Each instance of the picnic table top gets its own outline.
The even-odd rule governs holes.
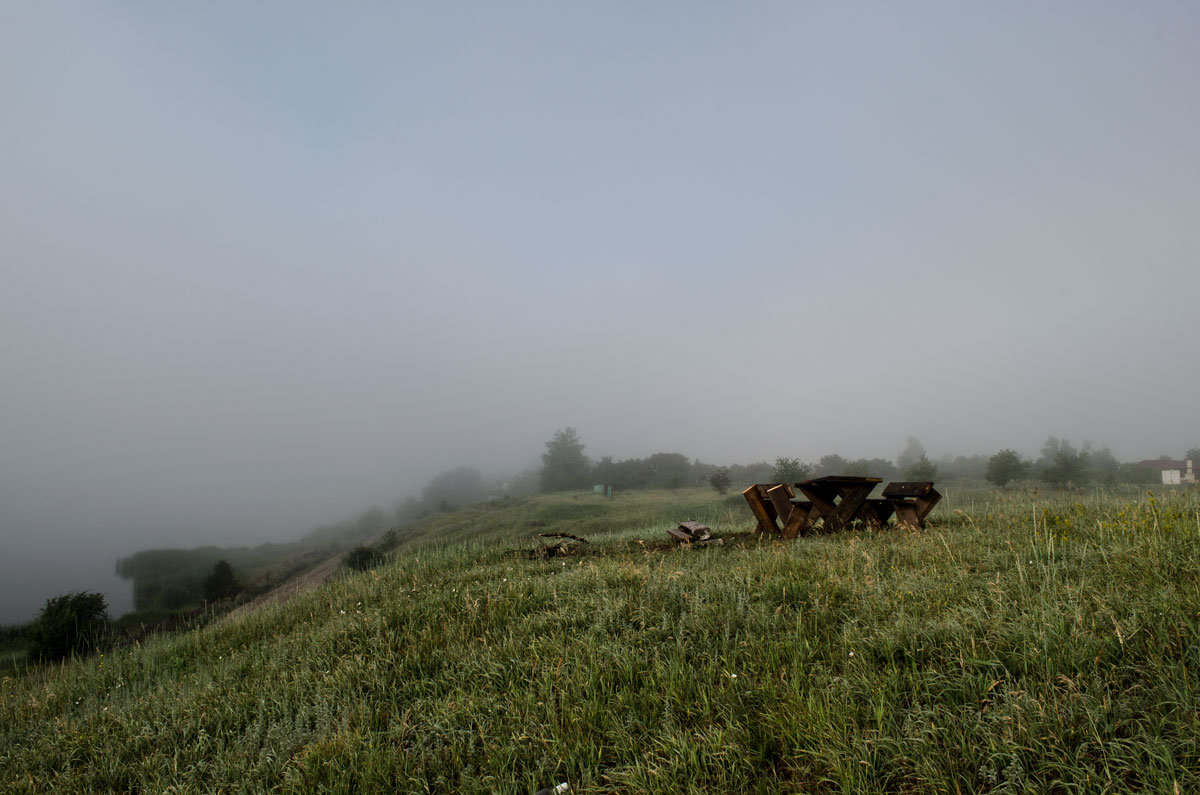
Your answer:
[[[859,476],[837,475],[829,475],[803,481],[795,485],[856,485],[877,484],[882,482],[882,478]]]

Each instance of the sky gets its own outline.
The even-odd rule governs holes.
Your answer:
[[[331,3],[266,1],[254,3],[0,3],[0,542],[0,622],[23,620],[57,592],[105,588],[113,605],[129,606],[111,569],[117,558],[148,547],[254,543],[290,537],[419,491],[434,473],[465,464],[496,474],[533,467],[556,429],[575,426],[590,455],[629,458],[670,450],[719,464],[826,455],[893,458],[916,435],[933,457],[1014,449],[1033,456],[1048,435],[1109,446],[1122,461],[1181,454],[1198,443],[1196,317],[1200,264],[1200,5],[1178,2]]]

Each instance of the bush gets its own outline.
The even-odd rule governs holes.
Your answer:
[[[44,607],[29,629],[30,655],[36,658],[50,660],[60,660],[74,653],[84,653],[95,648],[103,637],[108,623],[106,599],[101,592],[74,592],[69,594],[49,599]]]
[[[727,493],[731,485],[731,477],[728,469],[721,468],[713,472],[709,479],[709,483],[718,494],[723,496]]]
[[[345,565],[349,568],[356,571],[365,571],[370,569],[382,562],[383,556],[376,550],[368,546],[361,545],[354,548],[347,553],[344,558]]]

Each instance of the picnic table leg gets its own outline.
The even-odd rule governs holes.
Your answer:
[[[794,503],[782,530],[782,537],[786,539],[794,539],[802,532],[809,529],[814,512],[814,506],[810,503]]]
[[[901,525],[913,530],[923,529],[924,525],[922,518],[918,514],[918,510],[915,503],[906,501],[896,501],[892,503],[895,510],[897,525]]]
[[[794,496],[790,487],[786,484],[781,483],[767,489],[767,496],[770,500],[775,510],[776,516],[785,523],[790,514],[792,506],[790,500]]]
[[[857,490],[849,495],[844,495],[832,513],[826,517],[825,527],[828,532],[840,531],[857,517],[867,498],[868,491]]]
[[[866,502],[860,512],[860,515],[873,529],[883,529],[894,512],[894,508],[889,500],[872,500]]]
[[[773,506],[769,507],[762,497],[757,485],[752,485],[746,489],[742,493],[758,523],[756,532],[762,533],[779,531],[773,511]]]
[[[935,490],[931,490],[927,495],[915,498],[914,502],[918,519],[922,528],[925,526],[925,519],[934,507],[942,499],[942,495]]]

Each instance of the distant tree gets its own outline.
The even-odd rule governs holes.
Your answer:
[[[735,484],[766,483],[771,481],[772,464],[764,461],[747,464],[735,464],[728,467],[730,473],[731,481]]]
[[[679,453],[656,453],[646,458],[644,464],[647,476],[644,488],[656,488],[677,489],[686,484],[692,483],[691,476],[692,465],[687,457]]]
[[[231,563],[227,560],[221,559],[216,562],[210,572],[204,579],[202,586],[205,599],[210,602],[216,602],[236,596],[241,588]]]
[[[842,474],[890,479],[894,478],[899,472],[891,461],[879,458],[866,459],[861,458],[847,461],[841,472]]]
[[[52,660],[62,659],[74,653],[84,653],[93,649],[103,638],[107,625],[107,605],[103,594],[96,592],[74,592],[69,594],[49,599],[38,616],[30,626],[28,633],[31,656],[39,659]]]
[[[400,534],[396,528],[390,528],[384,535],[378,544],[378,548],[380,552],[386,552],[394,549],[400,545]]]
[[[427,513],[427,509],[419,499],[410,495],[400,502],[397,506],[393,514],[393,520],[399,524],[406,524],[411,521],[420,518]]]
[[[913,436],[906,437],[906,443],[904,449],[897,455],[896,462],[896,466],[899,471],[905,472],[922,458],[926,458],[926,452],[919,439]]]
[[[542,456],[543,464],[540,477],[542,492],[562,491],[583,488],[590,485],[591,465],[584,453],[585,446],[579,439],[575,428],[569,427],[555,433],[553,438],[545,444],[547,450]]]
[[[995,454],[988,460],[987,473],[986,477],[988,481],[1001,488],[1005,487],[1010,482],[1024,478],[1027,473],[1028,465],[1016,452],[1010,449],[1003,449]]]
[[[1087,455],[1086,466],[1090,479],[1104,486],[1112,486],[1120,481],[1121,471],[1121,465],[1108,447],[1102,447],[1095,449],[1089,450]]]
[[[923,452],[919,457],[908,466],[904,471],[904,476],[911,481],[932,481],[936,479],[938,475],[938,468]]]
[[[849,462],[844,458],[837,454],[829,454],[822,457],[818,462],[816,469],[816,474],[820,476],[846,474],[846,469]]]
[[[614,485],[618,478],[618,464],[613,460],[612,456],[604,456],[596,462],[591,474],[594,481],[599,484]]]
[[[728,491],[731,485],[731,478],[728,468],[719,468],[709,476],[708,482],[719,495],[725,495]]]
[[[1194,446],[1185,452],[1185,460],[1192,460],[1194,469],[1200,468],[1200,446]]]
[[[809,467],[796,458],[780,457],[775,460],[770,482],[781,483],[793,483],[809,479]]]
[[[487,498],[487,492],[483,484],[483,479],[479,470],[464,466],[440,473],[432,478],[428,485],[422,490],[422,499],[427,509],[447,510],[482,501]]]
[[[1118,477],[1120,482],[1125,483],[1149,485],[1161,482],[1160,470],[1145,467],[1138,463],[1125,463],[1120,466]]]
[[[937,462],[940,480],[982,480],[986,478],[989,457],[983,455],[963,456],[965,455],[954,456],[946,455]]]
[[[1051,436],[1043,447],[1038,469],[1040,478],[1046,483],[1059,486],[1079,485],[1087,481],[1087,453],[1078,451],[1069,441]]]

